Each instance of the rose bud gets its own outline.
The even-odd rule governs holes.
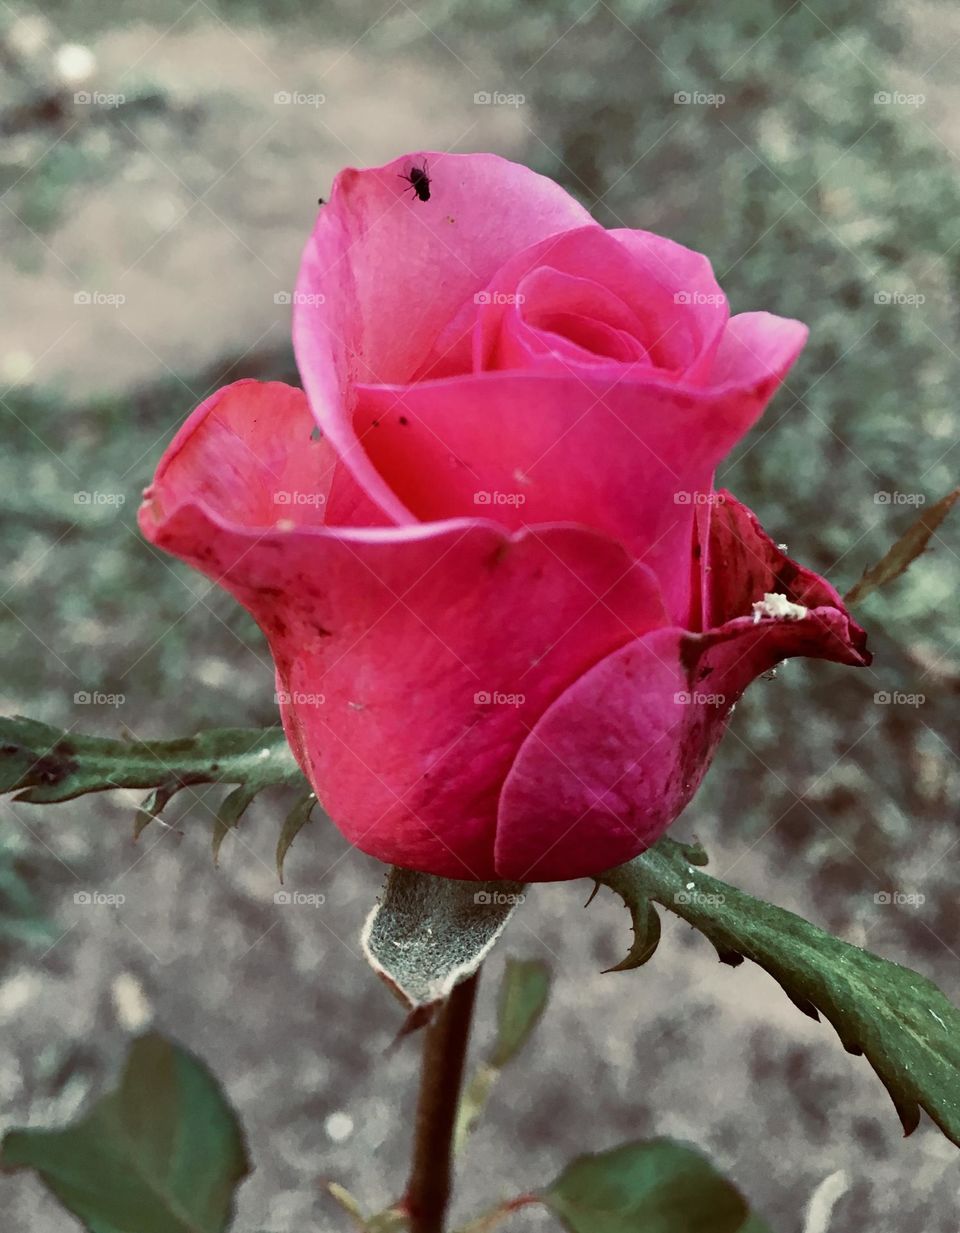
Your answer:
[[[783,555],[744,506],[712,485],[715,467],[754,424],[806,341],[804,325],[757,311],[731,316],[706,258],[654,234],[602,228],[555,183],[495,156],[426,153],[339,175],[307,246],[293,300],[295,349],[305,389],[242,380],[217,392],[193,412],[163,456],[139,518],[145,536],[227,588],[260,623],[275,661],[282,720],[293,751],[327,811],[351,843],[383,861],[459,879],[555,880],[590,875],[627,860],[654,842],[690,801],[710,761],[731,708],[750,681],[788,656],[805,655],[856,665],[869,663],[864,636],[829,583]],[[403,192],[411,158],[430,167],[430,199]]]

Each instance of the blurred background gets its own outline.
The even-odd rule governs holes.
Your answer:
[[[809,322],[812,339],[787,384],[720,476],[796,556],[846,590],[920,512],[957,483],[958,281],[960,274],[960,11],[946,4],[756,0],[709,6],[672,0],[580,0],[525,7],[497,0],[56,2],[0,5],[0,258],[4,290],[0,361],[3,710],[107,735],[170,736],[207,726],[275,723],[272,674],[261,635],[225,593],[146,546],[134,528],[139,493],[179,422],[215,386],[239,375],[296,377],[289,344],[289,292],[316,206],[337,170],[424,149],[495,150],[557,178],[605,223],[656,230],[709,254],[735,311],[762,308]],[[132,842],[132,798],[121,795],[50,808],[4,804],[0,866],[0,1118],[3,1126],[64,1120],[107,1081],[129,1035],[151,1020],[201,1055],[220,1076],[246,1125],[257,1170],[240,1192],[239,1233],[344,1228],[317,1179],[339,1179],[373,1208],[402,1189],[414,1096],[416,1041],[389,1050],[403,1014],[358,956],[357,932],[380,887],[381,869],[323,826],[302,835],[288,858],[288,886],[326,894],[324,908],[274,906],[273,850],[282,802],[258,802],[213,869],[209,854],[210,801],[194,799],[180,835],[154,828]],[[957,1153],[927,1121],[908,1141],[878,1080],[759,971],[721,967],[706,942],[672,919],[654,961],[640,972],[600,976],[629,946],[628,916],[606,893],[583,911],[586,884],[536,887],[499,949],[550,961],[555,994],[534,1049],[494,1098],[460,1189],[458,1210],[549,1181],[572,1155],[655,1133],[684,1137],[711,1153],[777,1231],[801,1230],[809,1197],[828,1174],[844,1172],[830,1229],[957,1233]],[[957,855],[960,521],[946,523],[909,575],[860,610],[877,658],[871,671],[796,661],[750,688],[704,787],[674,831],[707,844],[714,873],[933,977],[955,1001],[960,991]],[[59,1233],[66,1218],[30,1177],[4,1180],[7,1228]],[[490,1040],[500,954],[492,958],[476,1040]],[[122,910],[73,903],[82,888],[124,893]],[[552,1228],[548,1216],[527,1208],[506,1228]],[[924,898],[910,906],[875,902],[884,890]]]

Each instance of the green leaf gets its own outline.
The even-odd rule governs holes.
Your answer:
[[[523,884],[508,882],[467,882],[396,868],[389,872],[381,900],[369,915],[360,938],[368,962],[408,1007],[419,1012],[445,999],[456,985],[474,974],[502,932],[512,912],[523,899]]]
[[[864,1055],[890,1093],[907,1135],[916,1128],[923,1108],[951,1141],[960,1146],[960,1013],[928,978],[841,940],[792,913],[751,896],[704,873],[690,864],[687,849],[665,838],[641,856],[600,876],[600,881],[621,895],[633,915],[645,918],[655,900],[690,923],[712,942],[721,960],[734,966],[747,957],[775,978],[798,1008],[817,1020],[821,1012],[833,1024],[845,1048],[854,1055]]]
[[[288,814],[278,840],[276,852],[276,862],[279,881],[283,884],[283,870],[285,858],[294,840],[306,824],[311,821],[312,812],[317,803],[317,799],[314,791],[308,791],[299,798]]]
[[[465,1089],[458,1110],[454,1137],[455,1153],[461,1151],[480,1118],[502,1069],[524,1046],[544,1013],[549,994],[550,974],[548,966],[541,961],[508,958],[500,989],[496,1040],[489,1056],[475,1071]]]
[[[572,1162],[540,1197],[571,1233],[745,1233],[762,1233],[762,1225],[750,1221],[747,1204],[737,1190],[696,1149],[665,1138],[624,1145],[606,1152],[581,1157]]]
[[[550,989],[550,971],[548,965],[539,960],[522,960],[508,957],[500,989],[496,1043],[489,1059],[490,1065],[499,1069],[506,1065],[524,1046],[545,1011]]]
[[[153,1033],[133,1042],[118,1089],[100,1099],[86,1115],[65,1130],[14,1130],[4,1136],[0,1164],[7,1169],[32,1168],[59,1200],[92,1233],[224,1233],[232,1220],[235,1188],[250,1171],[242,1131],[218,1084],[206,1067],[189,1053]]]
[[[165,803],[175,789],[193,784],[236,783],[258,788],[302,783],[302,777],[281,728],[257,729],[214,729],[189,738],[145,742],[76,735],[24,717],[0,717],[0,794],[17,792],[17,800],[36,804],[66,801],[84,794],[116,788],[161,788],[153,800]]]
[[[849,606],[859,603],[875,590],[902,575],[912,562],[926,550],[930,540],[953,506],[960,497],[960,488],[956,488],[923,513],[920,517],[892,547],[877,564],[866,569],[858,582],[843,597]]]

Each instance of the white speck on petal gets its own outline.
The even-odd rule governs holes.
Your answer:
[[[754,623],[759,623],[763,617],[793,620],[800,620],[807,616],[808,610],[805,606],[790,601],[785,594],[778,593],[765,593],[762,600],[753,603],[752,608]]]
[[[788,551],[788,545],[785,543],[780,543],[776,545],[778,550],[784,553]]]

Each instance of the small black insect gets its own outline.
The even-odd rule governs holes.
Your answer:
[[[317,201],[318,206],[322,206],[326,204],[326,200],[321,196]]]
[[[422,167],[412,166],[408,174],[399,174],[399,178],[406,181],[419,200],[425,202],[430,199],[430,186],[431,182],[428,173],[428,166],[425,160]]]

